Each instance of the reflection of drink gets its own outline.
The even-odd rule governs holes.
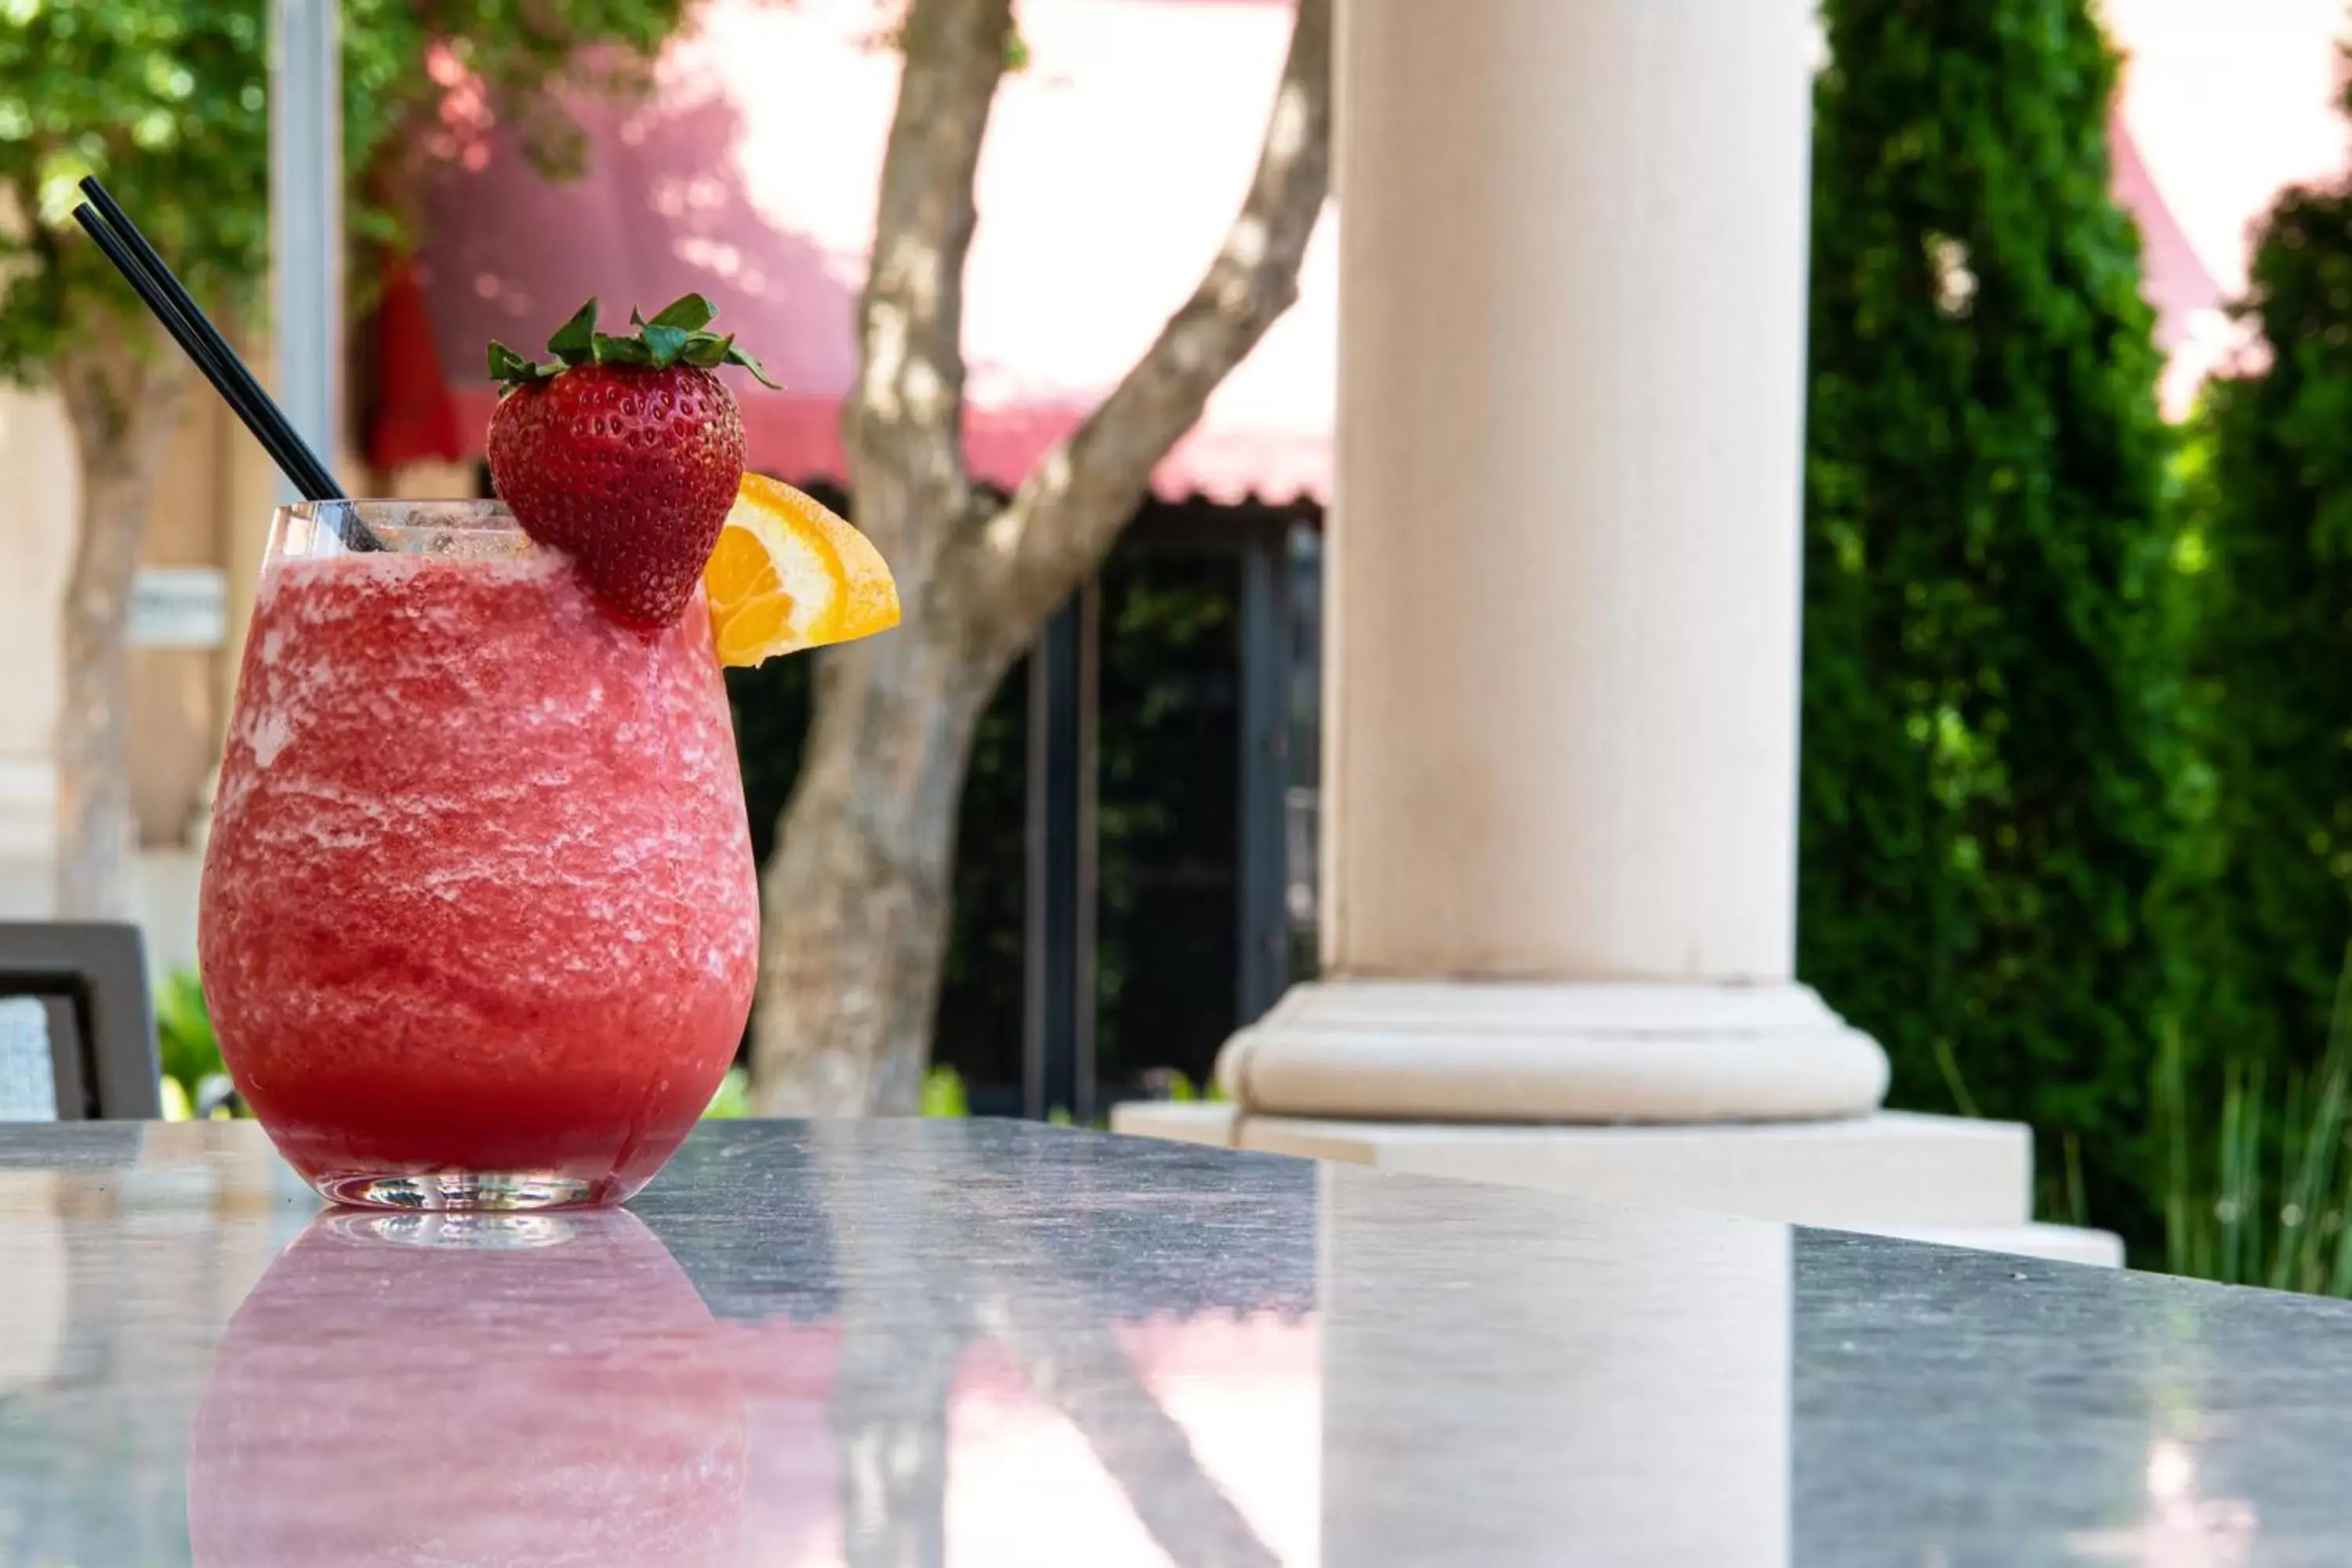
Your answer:
[[[217,1350],[195,1425],[189,1472],[188,1524],[194,1561],[248,1568],[408,1563],[658,1563],[678,1567],[734,1561],[743,1507],[747,1426],[737,1375],[709,1309],[658,1240],[630,1213],[556,1215],[328,1214],[295,1239],[240,1308]]]
[[[203,890],[200,946],[205,982],[232,1077],[288,1160],[331,1197],[405,1206],[519,1206],[625,1198],[659,1169],[708,1101],[739,1040],[754,984],[757,892],[726,699],[702,614],[649,635],[604,616],[562,556],[535,550],[499,508],[364,502],[354,508],[388,550],[345,553],[336,503],[280,514],[257,600],[222,773]]]

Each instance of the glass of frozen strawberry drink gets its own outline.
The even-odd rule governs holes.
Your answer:
[[[652,628],[607,614],[572,554],[534,542],[495,502],[327,502],[301,503],[277,514],[260,580],[221,772],[201,896],[200,966],[225,1059],[240,1093],[289,1163],[332,1201],[400,1208],[520,1208],[620,1202],[649,1180],[691,1128],[732,1058],[752,999],[758,930],[756,879],[725,691],[698,587],[687,612]]]
[[[570,1215],[325,1213],[278,1255],[220,1336],[193,1425],[185,1473],[190,1559],[222,1568],[404,1568],[430,1564],[702,1565],[742,1563],[749,1434],[740,1340],[724,1331],[691,1279],[652,1231],[625,1211]]]

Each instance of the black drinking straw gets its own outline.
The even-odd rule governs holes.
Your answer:
[[[324,502],[348,499],[323,462],[303,439],[133,223],[93,175],[79,182],[87,201],[74,208],[73,216],[307,500]],[[353,516],[341,531],[348,547],[360,551],[380,550],[382,542]]]

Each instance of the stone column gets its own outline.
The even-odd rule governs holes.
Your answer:
[[[1220,1073],[1244,1110],[1293,1115],[1477,1121],[1745,1121],[1858,1114],[1876,1106],[1886,1081],[1884,1054],[1792,980],[1803,382],[1811,70],[1818,47],[1811,0],[1342,1],[1339,27],[1336,178],[1341,220],[1338,483],[1330,537],[1326,667],[1324,983],[1301,988],[1226,1048]]]

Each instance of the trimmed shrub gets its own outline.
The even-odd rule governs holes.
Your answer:
[[[2144,1244],[2158,1234],[2147,1163],[2147,1093],[2164,975],[2143,921],[2165,829],[2158,719],[2167,687],[2148,590],[2165,558],[2161,498],[2167,437],[2154,402],[2158,369],[2133,225],[2111,197],[2106,128],[2116,63],[2082,0],[1991,0],[1950,6],[1910,0],[1825,0],[1832,61],[1817,84],[1807,501],[1799,972],[1890,1053],[1894,1105],[2026,1120],[2037,1129],[2043,1212],[2115,1227]]]

